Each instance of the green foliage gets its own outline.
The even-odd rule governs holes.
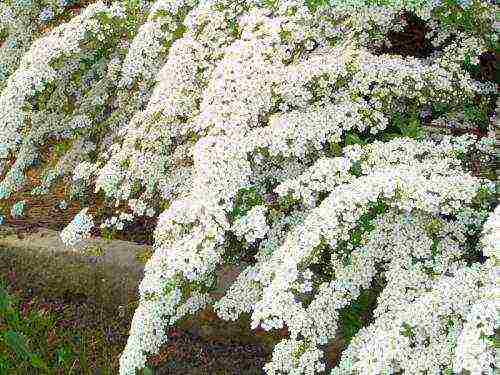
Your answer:
[[[303,341],[305,342],[300,343],[298,348],[297,349],[293,354],[293,357],[297,360],[303,355],[310,344],[308,341]]]
[[[0,31],[0,43],[7,39],[7,38],[9,34],[8,29],[6,28],[1,28]]]
[[[232,19],[228,20],[229,29],[231,30],[231,33],[234,38],[239,39],[241,35],[241,30],[239,26],[237,21],[235,19]]]
[[[360,177],[362,174],[361,164],[359,161],[355,161],[357,162],[352,163],[352,165],[350,169],[349,168],[349,173],[357,177]]]
[[[329,5],[329,0],[306,0],[306,5],[310,11],[316,11],[318,8]]]
[[[489,210],[496,205],[497,201],[495,192],[498,191],[498,184],[492,192],[488,186],[484,185],[479,188],[477,193],[475,197],[473,198],[472,203],[472,208],[479,210]]]
[[[33,109],[38,110],[44,110],[48,101],[49,101],[51,96],[56,89],[57,88],[56,84],[52,83],[53,82],[49,82],[45,84],[44,88],[34,94],[29,101],[32,103]]]
[[[165,44],[165,49],[169,49],[175,41],[181,38],[187,30],[185,25],[183,23],[179,23],[177,27],[174,31],[173,34],[173,38],[168,40]],[[163,30],[163,25],[162,28]]]
[[[335,249],[331,248],[324,238],[322,238],[320,244],[314,248],[310,255],[303,263],[317,276],[313,278],[313,288],[318,288],[321,283],[333,280],[335,277],[335,270],[331,262],[331,256],[333,251],[341,255],[343,262],[346,267],[350,261],[350,252],[346,250],[347,241],[342,241],[338,243]],[[375,285],[370,292],[366,291],[362,293],[361,304],[363,305],[363,298],[368,298],[363,293],[367,293],[370,301],[370,308],[362,310],[364,316],[358,316],[362,321],[366,321],[366,316],[375,306],[377,296],[383,288],[382,284],[379,280]],[[387,205],[382,201],[370,205],[370,215],[377,215],[387,210]],[[312,296],[306,296],[304,302],[306,305],[311,302],[313,297]],[[372,230],[371,223],[365,225],[366,231]],[[357,305],[354,305],[353,309],[357,309]],[[355,310],[350,313],[356,314]],[[348,315],[345,319],[350,319]],[[350,322],[348,325],[348,331]]]
[[[432,117],[436,118],[444,115],[449,112],[451,108],[449,104],[440,102],[436,102],[432,104]]]
[[[456,28],[469,34],[477,34],[475,35],[485,34],[487,29],[487,25],[477,21],[485,19],[486,13],[487,12],[491,11],[491,8],[486,7],[479,1],[472,1],[471,6],[465,8],[461,6],[459,0],[443,0],[443,5],[435,9],[435,14],[440,24],[440,26],[446,29]]]
[[[285,213],[290,213],[294,206],[296,206],[301,201],[290,194],[287,195],[282,197],[279,197],[278,202],[278,210],[279,210]]]
[[[5,370],[12,371],[19,368],[24,368],[31,372],[35,369],[43,370],[46,374],[49,370],[49,366],[36,351],[32,349],[32,340],[28,339],[45,327],[52,324],[52,320],[50,318],[44,318],[37,314],[30,314],[27,319],[22,318],[17,308],[17,301],[9,296],[6,290],[5,283],[1,279],[0,286],[0,326],[6,327],[0,334],[0,353],[12,353],[15,355],[8,355],[2,358],[0,362],[0,369]]]
[[[327,151],[330,157],[338,157],[342,156],[342,145],[339,143],[329,142],[329,147],[328,151]]]
[[[426,231],[427,231],[429,235],[437,235],[440,231],[442,228],[442,224],[438,219],[434,218],[427,224]]]
[[[476,75],[480,73],[480,69],[479,65],[475,64],[472,64],[472,60],[470,55],[466,55],[465,59],[462,65],[463,69],[465,69],[472,76]]]
[[[225,236],[226,236],[224,256],[225,264],[237,264],[240,259],[245,252],[247,247],[244,240],[240,240],[231,232],[226,232]]]
[[[71,147],[73,143],[73,140],[71,139],[66,139],[54,145],[53,148],[54,152],[59,158],[63,156],[68,152]]]
[[[275,9],[279,1],[280,0],[264,0],[264,4],[267,8],[274,9]]]
[[[345,145],[353,145],[357,144],[362,145],[366,145],[367,142],[359,137],[359,135],[352,131],[350,131],[346,133],[345,140]]]
[[[131,197],[137,196],[136,195],[140,192],[142,188],[142,184],[140,179],[135,179],[132,185],[131,190]]]
[[[101,231],[101,235],[105,240],[109,241],[113,240],[116,230],[112,228],[102,228]]]
[[[57,349],[56,353],[57,357],[57,362],[59,366],[67,364],[69,364],[69,361],[74,358],[74,354],[70,348],[66,347],[62,347]]]
[[[487,337],[486,340],[490,342],[490,343],[496,350],[500,349],[500,332],[497,330],[495,334]]]
[[[431,252],[433,257],[437,256],[438,254],[438,250],[439,240],[435,238],[434,237],[431,247]]]
[[[412,328],[408,323],[404,322],[402,325],[403,330],[402,330],[401,334],[406,337],[407,337],[412,340],[415,338],[415,335]]]
[[[233,211],[230,214],[231,219],[235,220],[243,216],[254,207],[258,205],[264,204],[263,197],[259,195],[254,187],[240,189],[236,197]]]
[[[183,279],[180,272],[177,272],[175,276],[165,281],[163,290],[165,294],[169,294],[179,286],[185,287],[185,283],[182,282]]]
[[[464,104],[461,109],[464,114],[464,120],[468,121],[475,125],[475,127],[483,131],[487,130],[490,122],[488,114],[491,109],[488,97],[482,97],[477,101],[470,101]]]
[[[332,277],[333,275],[328,268],[327,265],[329,262],[331,249],[325,239],[321,237],[321,240],[319,244],[313,248],[309,256],[305,260],[301,262],[309,267],[311,264],[315,264],[320,267],[310,267],[323,277]]]
[[[390,120],[387,128],[388,129],[372,138],[384,141],[389,141],[396,138],[405,137],[421,140],[424,138],[424,129],[416,109],[407,113],[394,113]],[[447,111],[443,109],[443,113],[447,113]],[[437,107],[440,104],[436,104]]]
[[[373,222],[377,216],[387,212],[388,206],[386,202],[382,199],[379,199],[375,202],[370,204],[368,212],[365,213],[358,219],[356,227],[350,231],[350,238],[346,241],[340,241],[337,246],[336,252],[342,255],[343,263],[346,266],[351,263],[351,255],[352,251],[348,250],[348,245],[349,245],[355,248],[361,246],[363,243],[363,238],[366,237],[366,234],[375,229]]]
[[[410,116],[405,116],[400,113],[396,113],[392,120],[392,125],[396,126],[402,136],[417,139],[423,139],[423,129],[420,121],[418,117],[414,114],[408,115]]]
[[[371,318],[370,314],[376,303],[377,298],[380,291],[377,289],[366,289],[360,292],[359,297],[348,306],[339,311],[342,333],[345,341],[348,345],[353,337],[357,334],[360,329],[368,323]]]

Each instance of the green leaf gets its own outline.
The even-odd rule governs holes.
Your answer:
[[[387,133],[389,134],[384,134],[383,136],[384,140],[389,141],[396,138],[401,137],[401,135],[396,133]]]
[[[47,369],[47,366],[45,362],[37,355],[32,355],[30,360],[31,364],[34,368],[43,369]]]
[[[2,288],[0,288],[0,310],[3,314],[9,310],[10,310],[11,304],[9,297],[9,296],[6,291]]]
[[[308,7],[310,11],[314,11],[323,6],[328,5],[329,1],[327,0],[307,0],[306,2],[306,6]]]
[[[422,133],[422,128],[419,120],[415,118],[413,118],[406,124],[401,126],[401,129],[403,136],[412,138],[417,139],[421,137]]]
[[[15,366],[12,362],[12,358],[6,352],[5,354],[1,353],[0,354],[0,373],[3,374],[14,373],[11,371],[12,372],[8,372],[8,370],[13,370],[14,366]]]
[[[350,169],[350,173],[358,177],[362,175],[361,163],[358,161],[354,163],[353,163]]]
[[[57,350],[57,361],[58,365],[64,364],[68,362],[73,356],[73,353],[67,348],[66,347],[62,347]]]
[[[499,349],[500,347],[500,337],[493,335],[488,339],[495,349]]]
[[[357,134],[353,133],[347,133],[346,136],[345,141],[346,145],[352,145],[357,144],[364,145],[367,143],[361,139]]]
[[[3,337],[6,343],[17,355],[23,359],[28,360],[30,359],[31,354],[28,349],[26,342],[23,336],[14,331],[8,331],[3,334]]]

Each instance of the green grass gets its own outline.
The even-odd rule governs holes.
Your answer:
[[[0,248],[0,374],[18,375],[29,374],[94,374],[97,370],[101,374],[117,374],[119,357],[125,346],[133,313],[137,305],[136,286],[132,280],[123,280],[127,285],[119,285],[119,279],[113,278],[113,274],[120,275],[119,270],[115,269],[108,271],[99,263],[93,266],[77,262],[75,256],[52,254],[44,257],[35,253],[24,254],[22,249],[14,249]],[[111,331],[113,336],[107,334]]]
[[[0,284],[0,373],[4,374],[29,373],[37,369],[43,373],[63,373],[68,374],[75,373],[75,363],[79,358],[82,370],[88,370],[88,366],[81,350],[79,336],[73,334],[67,330],[56,328],[57,318],[55,314],[41,310],[34,309],[25,314],[21,313],[20,299],[8,293],[5,280],[1,279]],[[55,343],[53,337],[58,337]]]
[[[25,374],[116,374],[118,370],[118,360],[126,342],[126,334],[112,343],[106,336],[106,327],[115,327],[120,323],[126,322],[122,327],[122,331],[128,329],[135,304],[131,304],[132,310],[128,308],[122,321],[115,312],[114,317],[104,315],[95,307],[84,311],[89,321],[96,320],[94,325],[83,323],[77,326],[64,326],[63,322],[68,322],[73,306],[66,304],[61,312],[59,309],[52,309],[50,303],[43,303],[41,298],[36,297],[28,304],[25,297],[20,296],[18,292],[12,291],[4,277],[0,277],[0,374],[20,375]],[[153,372],[148,368],[142,373],[147,374]]]

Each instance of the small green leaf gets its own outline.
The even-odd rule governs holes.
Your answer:
[[[347,133],[346,136],[345,141],[346,145],[352,145],[356,144],[365,145],[366,142],[361,139],[357,134],[353,133]]]
[[[350,169],[350,173],[357,177],[361,176],[362,175],[362,171],[360,162],[358,161],[354,163],[353,163]]]
[[[401,135],[396,133],[387,133],[389,134],[384,134],[383,136],[384,140],[389,141],[399,137],[401,137]]]
[[[0,310],[3,313],[7,311],[8,311],[11,305],[9,297],[6,291],[2,288],[0,288]]]
[[[68,362],[73,356],[72,351],[65,347],[62,347],[57,350],[57,359],[58,365],[64,364]]]
[[[30,360],[31,364],[34,368],[43,369],[47,369],[47,366],[43,360],[37,355],[32,355]]]
[[[498,336],[493,335],[488,339],[495,349],[499,349],[500,347],[500,337]]]

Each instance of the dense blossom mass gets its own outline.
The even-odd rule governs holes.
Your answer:
[[[494,136],[480,136],[474,129],[489,133],[491,105],[498,94],[495,82],[478,76],[480,57],[498,44],[493,25],[496,6],[484,1],[396,0],[392,1],[328,0],[176,0],[93,2],[75,12],[67,8],[73,1],[5,0],[0,8],[0,200],[13,196],[26,182],[26,170],[36,161],[39,149],[48,139],[72,140],[71,147],[46,171],[41,185],[33,189],[32,194],[48,194],[55,181],[67,175],[75,197],[89,187],[119,206],[124,201],[130,210],[97,223],[86,206],[61,233],[62,240],[71,247],[89,238],[93,226],[122,230],[137,216],[157,217],[154,250],[139,288],[140,300],[120,362],[120,375],[134,374],[167,342],[166,327],[212,303],[220,318],[236,321],[242,312],[251,313],[251,327],[269,330],[287,327],[290,335],[275,346],[271,361],[263,367],[267,374],[383,374],[396,373],[421,374],[494,374],[498,363],[500,228],[500,209],[495,200],[495,172],[474,173],[474,162],[487,167],[494,157]],[[356,305],[364,293],[377,293],[371,320],[351,335],[338,363],[328,368],[323,351],[348,325],[344,312]],[[251,252],[253,260],[219,301],[211,299],[217,268],[236,261]],[[397,39],[419,22],[426,25],[425,40],[410,53],[398,51]],[[460,130],[460,136],[431,130],[451,127]]]

